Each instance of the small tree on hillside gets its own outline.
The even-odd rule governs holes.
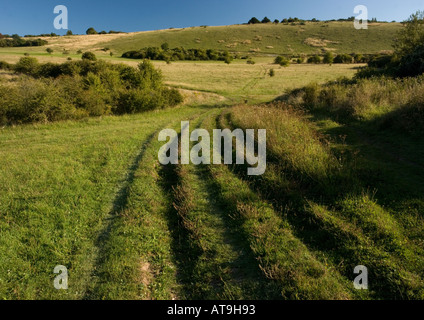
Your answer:
[[[333,53],[328,51],[329,52],[326,52],[324,56],[323,63],[328,64],[332,64],[334,61],[334,57]]]
[[[397,38],[394,46],[396,55],[403,56],[412,53],[416,47],[421,46],[424,42],[424,11],[419,11],[412,15],[411,15],[409,19],[403,23],[405,28],[398,33]]]
[[[92,52],[86,52],[82,54],[82,59],[85,60],[96,61],[97,59],[96,55]]]
[[[286,67],[290,65],[290,60],[283,56],[277,56],[274,61],[275,64],[280,64],[278,65]]]
[[[250,19],[248,23],[249,24],[257,24],[261,22],[255,17],[254,17]]]
[[[68,30],[66,34],[68,36],[74,35],[72,34],[74,33],[70,30]]]
[[[89,27],[91,28],[87,29],[86,33],[87,35],[98,34],[98,33],[93,27]]]
[[[321,59],[318,55],[314,55],[314,56],[309,57],[307,61],[308,63],[312,63],[317,64],[321,63]]]
[[[47,48],[46,51],[47,53],[52,54],[53,53],[53,49],[51,48]]]
[[[263,23],[270,23],[271,21],[268,17],[264,17],[264,19],[260,22]]]

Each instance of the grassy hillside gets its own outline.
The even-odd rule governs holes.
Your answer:
[[[140,32],[125,34],[97,35],[81,35],[43,38],[49,42],[49,44],[45,47],[0,48],[0,59],[2,54],[20,54],[25,52],[46,55],[45,48],[50,47],[60,54],[65,48],[71,56],[79,50],[90,50],[102,53],[101,49],[108,48],[119,56],[124,52],[150,46],[159,46],[166,41],[172,47],[177,47],[225,50],[259,55],[276,54],[306,54],[321,53],[328,50],[338,53],[354,53],[370,54],[388,50],[392,50],[392,43],[397,31],[402,28],[401,23],[370,23],[368,30],[356,30],[351,22],[308,22],[304,25],[264,24],[196,27]],[[106,56],[110,52],[102,52]]]
[[[303,25],[264,24],[254,25],[239,25],[212,27],[196,27],[181,29],[174,29],[137,33],[124,37],[115,38],[101,44],[119,53],[148,46],[158,46],[167,41],[171,47],[183,46],[187,48],[195,48],[214,49],[244,52],[255,52],[263,54],[309,54],[329,50],[339,53],[375,53],[385,50],[391,50],[391,44],[396,32],[402,27],[399,23],[370,24],[368,30],[356,30],[351,22],[321,22],[317,23],[307,23]]]

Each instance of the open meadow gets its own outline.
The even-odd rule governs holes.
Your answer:
[[[6,123],[0,128],[0,299],[170,299],[177,300],[228,299],[232,300],[297,299],[335,300],[362,299],[424,299],[424,153],[423,124],[424,82],[422,77],[403,81],[383,79],[352,80],[363,64],[353,63],[327,64],[293,63],[286,67],[273,63],[278,54],[352,53],[373,54],[392,49],[389,41],[402,26],[398,23],[373,24],[363,38],[347,22],[307,23],[303,26],[279,25],[246,25],[174,29],[139,33],[48,38],[51,55],[42,47],[0,48],[0,61],[19,66],[20,58],[35,57],[40,64],[64,64],[74,62],[77,68],[94,68],[50,79],[32,71],[0,70],[0,99],[14,103],[22,101],[35,110],[24,122]],[[190,121],[190,129],[203,128],[212,135],[214,129],[267,129],[267,170],[262,176],[246,176],[247,165],[161,165],[157,153],[164,142],[157,141],[161,130],[169,128],[181,133],[181,121]],[[249,54],[256,64],[248,64],[245,59],[235,59],[229,64],[219,61],[152,61],[152,67],[161,71],[163,83],[152,80],[147,94],[131,86],[142,72],[148,73],[152,79],[157,75],[149,65],[137,66],[143,61],[120,58],[123,52],[149,46],[159,46],[165,42],[172,46],[236,51]],[[369,273],[369,290],[356,290],[353,284],[355,266],[367,266]],[[69,290],[55,290],[53,269],[58,265],[67,266]],[[56,87],[67,91],[50,105],[42,97],[54,98],[44,91]],[[172,88],[178,90],[184,100],[176,105],[166,105]],[[78,50],[95,52],[100,62],[84,62]],[[71,96],[84,97],[84,107],[71,105]],[[16,119],[17,115],[6,109],[3,119]],[[33,101],[47,106],[50,110],[36,109]],[[136,109],[145,100],[153,107]],[[9,96],[10,92],[17,92],[24,97]],[[110,95],[106,88],[117,88]]]

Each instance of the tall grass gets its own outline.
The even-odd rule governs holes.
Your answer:
[[[423,250],[411,241],[408,230],[388,211],[377,202],[369,191],[368,181],[363,181],[360,176],[362,168],[358,168],[355,160],[340,159],[333,151],[331,141],[317,131],[317,127],[307,118],[307,114],[294,109],[283,103],[253,107],[249,106],[238,106],[231,109],[230,115],[223,119],[220,127],[267,128],[267,151],[269,160],[265,174],[259,178],[249,179],[253,188],[265,199],[276,205],[282,212],[293,229],[295,234],[316,251],[319,257],[323,257],[343,275],[349,278],[354,267],[361,264],[368,266],[374,282],[371,294],[378,297],[422,298]]]
[[[422,132],[424,120],[424,76],[400,79],[382,78],[360,79],[351,81],[343,79],[320,86],[316,84],[311,84],[302,88],[291,91],[282,98],[289,104],[300,107],[305,107],[309,109],[323,109],[335,114],[341,122],[345,122],[353,119],[360,120],[369,120],[380,118],[381,122],[380,125],[384,127],[393,127],[406,132]]]

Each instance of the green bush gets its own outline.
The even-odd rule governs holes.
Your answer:
[[[354,62],[353,61],[353,57],[348,54],[338,54],[334,59],[334,63],[342,64],[346,64]]]
[[[78,61],[71,61],[61,64],[55,64],[51,63],[39,64],[35,58],[24,57],[15,65],[10,67],[21,75],[13,80],[13,86],[4,86],[2,81],[0,85],[0,125],[36,122],[44,122],[68,119],[77,119],[88,116],[96,116],[114,114],[134,113],[161,108],[176,106],[184,100],[178,90],[164,87],[161,73],[147,59],[138,65],[137,69],[124,64],[114,64],[103,61],[91,61],[86,59]],[[8,64],[0,62],[0,67],[9,68]]]
[[[300,64],[304,63],[305,59],[304,57],[298,57],[296,61],[299,65]]]
[[[321,59],[320,56],[316,55],[309,57],[307,61],[308,63],[312,63],[317,64],[321,63]]]
[[[274,64],[280,64],[278,65],[286,67],[290,65],[290,60],[283,56],[277,56],[274,61]]]
[[[326,64],[332,64],[334,61],[334,56],[332,52],[326,52],[323,59],[323,63]]]
[[[90,27],[91,28],[87,29],[86,33],[87,35],[98,34],[98,33],[94,28]]]
[[[257,24],[262,23],[255,17],[254,17],[250,19],[248,23],[249,24]]]
[[[0,70],[12,70],[12,65],[4,61],[0,61]]]
[[[92,52],[86,52],[82,54],[82,59],[85,60],[96,61],[97,59],[96,55]]]
[[[39,68],[39,64],[36,58],[30,57],[22,57],[14,67],[14,70],[19,73],[24,73],[29,75],[33,75],[37,74]]]

